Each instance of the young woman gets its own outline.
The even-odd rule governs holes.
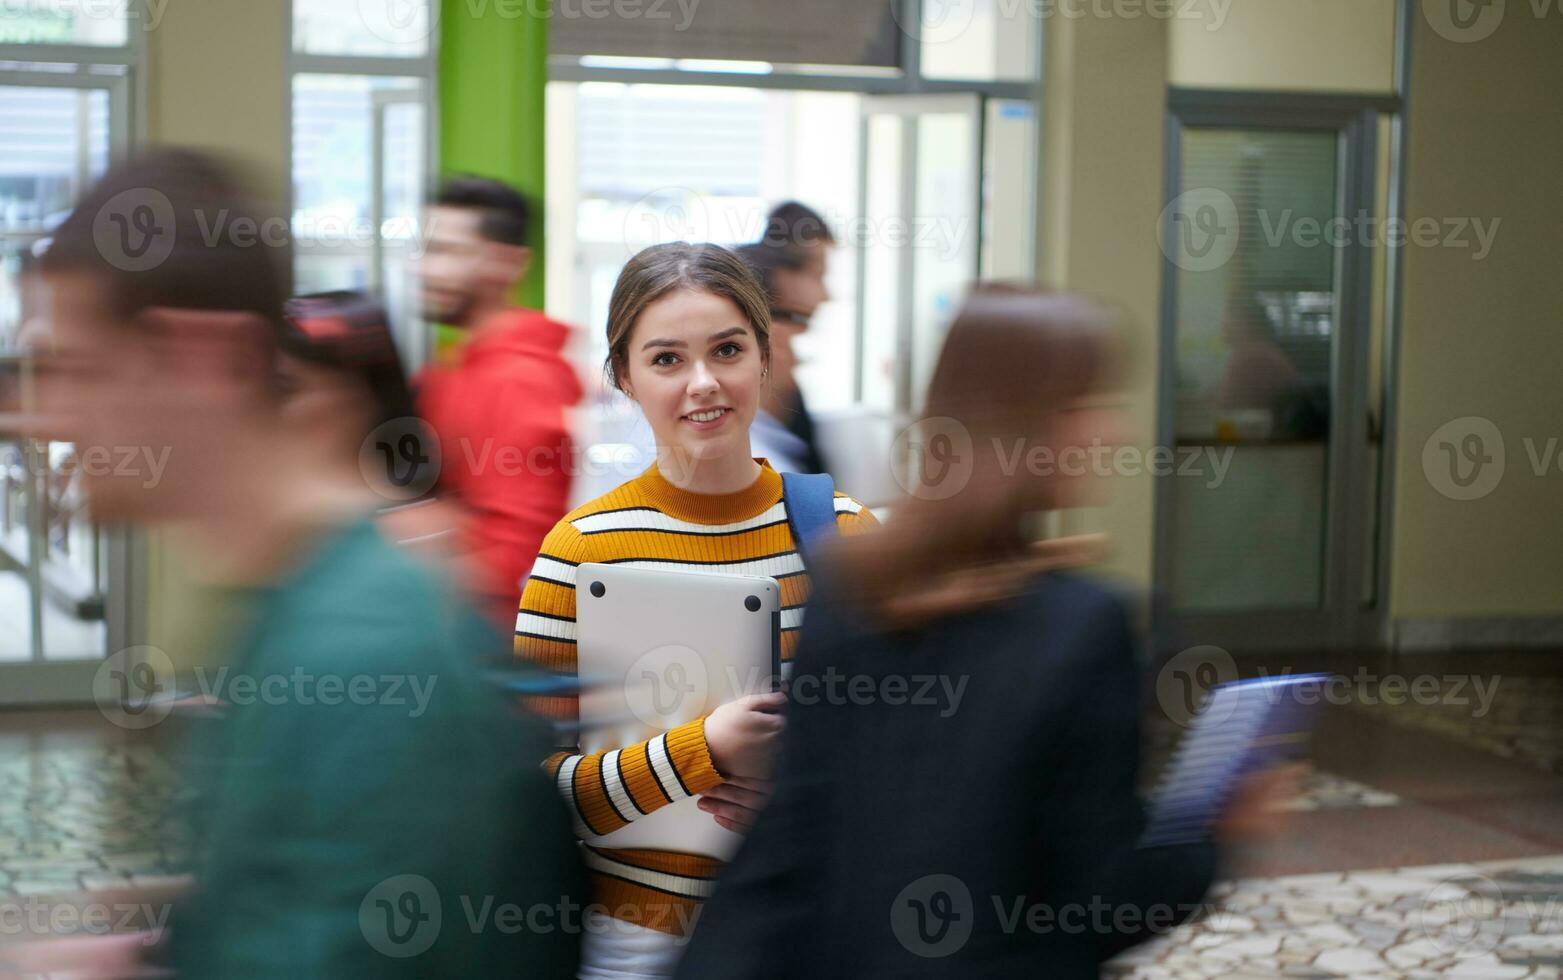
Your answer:
[[[717,889],[677,975],[690,978],[895,977],[1097,977],[1099,962],[1154,928],[1168,929],[1194,909],[1212,878],[1215,852],[1209,843],[1140,849],[1138,671],[1122,602],[1097,584],[1049,570],[1058,552],[1034,548],[1024,531],[1029,514],[1089,502],[1093,488],[1079,463],[1085,449],[1117,441],[1118,422],[1102,391],[1113,346],[1103,314],[1079,300],[988,286],[974,293],[952,327],[928,394],[929,445],[942,436],[956,452],[939,455],[912,496],[899,502],[878,534],[839,543],[825,566],[791,682],[794,702],[771,800]],[[843,701],[802,696],[832,672],[883,696]]]
[[[678,243],[652,247],[635,256],[622,271],[609,304],[607,372],[612,383],[641,407],[656,438],[658,458],[642,475],[569,513],[546,538],[522,596],[515,637],[515,652],[566,676],[576,672],[575,571],[582,563],[645,560],[666,568],[771,576],[782,586],[782,659],[791,659],[811,585],[787,519],[781,476],[764,460],[751,457],[749,433],[768,377],[770,305],[751,273],[734,254],[718,246]],[[726,828],[743,832],[762,803],[782,718],[781,694],[746,697],[644,743],[583,756],[572,746],[547,762],[583,834],[605,835],[671,802],[697,795],[701,807]],[[670,976],[699,905],[710,893],[721,863],[707,857],[664,851],[587,848],[583,852],[593,880],[593,901],[617,922],[587,921],[582,977]],[[868,509],[838,492],[833,503],[839,531],[851,534],[875,523]],[[574,698],[552,698],[535,707],[554,718],[574,718]]]

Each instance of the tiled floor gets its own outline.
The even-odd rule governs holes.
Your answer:
[[[1209,898],[1214,908],[1199,923],[1184,926],[1115,960],[1105,972],[1110,977],[1140,980],[1179,977],[1421,978],[1556,978],[1563,967],[1563,857],[1512,862],[1418,867],[1242,880],[1221,884]]]
[[[1289,832],[1260,849],[1234,853],[1204,916],[1111,963],[1104,974],[1116,978],[1195,977],[1563,977],[1563,782],[1548,751],[1563,724],[1556,677],[1521,671],[1504,673],[1489,711],[1476,718],[1473,709],[1351,704],[1324,710],[1313,744],[1315,768],[1291,814]],[[163,751],[144,734],[120,731],[93,713],[0,713],[0,900],[162,884],[183,869],[186,830],[162,816],[178,788]],[[1183,730],[1163,720],[1148,719],[1148,781]]]
[[[147,885],[183,871],[185,830],[166,815],[177,787],[173,772],[154,743],[114,729],[94,713],[26,713],[4,716],[0,729],[0,895],[56,894]]]
[[[1373,704],[1356,706],[1390,723],[1432,733],[1446,735],[1499,756],[1525,762],[1563,776],[1563,677],[1496,673],[1483,679],[1491,688],[1491,702],[1487,709],[1458,702],[1470,699],[1463,693],[1471,690],[1471,685],[1461,680],[1461,675],[1440,676],[1440,689],[1446,696],[1426,703],[1387,705],[1377,698]]]
[[[1232,873],[1211,893],[1207,915],[1110,963],[1105,975],[1116,978],[1216,977],[1364,977],[1558,978],[1563,975],[1563,780],[1555,749],[1563,732],[1563,691],[1553,663],[1514,658],[1480,663],[1492,696],[1485,711],[1470,694],[1469,669],[1437,658],[1376,666],[1374,683],[1353,686],[1349,702],[1323,710],[1312,752],[1316,767],[1285,837],[1260,851],[1236,855]],[[1419,703],[1384,704],[1380,681],[1389,676],[1438,676],[1438,694]],[[1150,757],[1164,755],[1180,730],[1150,719]]]

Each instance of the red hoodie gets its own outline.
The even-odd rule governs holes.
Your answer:
[[[491,317],[478,327],[459,353],[455,366],[426,368],[417,381],[419,415],[433,427],[441,446],[440,487],[469,511],[462,552],[469,566],[468,583],[484,612],[508,633],[514,628],[523,577],[528,574],[545,536],[567,512],[574,461],[566,414],[583,396],[579,378],[562,353],[570,328],[534,310],[514,309]]]

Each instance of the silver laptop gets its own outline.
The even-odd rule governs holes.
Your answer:
[[[588,685],[580,698],[581,750],[590,753],[633,745],[708,714],[722,704],[744,695],[776,689],[780,668],[780,587],[773,578],[665,569],[641,562],[612,564],[588,563],[576,569],[578,672]],[[730,859],[743,838],[721,827],[687,797],[640,817],[614,833],[586,838],[587,843],[603,847],[663,849]]]

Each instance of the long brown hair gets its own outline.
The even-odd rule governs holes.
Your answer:
[[[1057,550],[1037,549],[1026,530],[1028,516],[1058,506],[1055,480],[1031,472],[1014,454],[1046,445],[1055,453],[1058,411],[1104,385],[1117,349],[1110,316],[1084,298],[988,284],[969,295],[951,326],[929,388],[923,420],[916,428],[928,446],[940,446],[938,483],[919,485],[911,479],[880,532],[842,540],[837,550],[844,581],[881,625],[902,629],[999,601],[1015,594],[1027,578],[1060,562]]]
[[[696,289],[729,299],[739,308],[754,331],[764,364],[770,363],[770,305],[761,285],[743,261],[732,251],[717,245],[677,242],[651,246],[634,255],[621,271],[611,297],[607,324],[608,356],[604,369],[609,383],[622,391],[621,376],[627,366],[629,342],[636,322],[648,306],[677,289]]]

